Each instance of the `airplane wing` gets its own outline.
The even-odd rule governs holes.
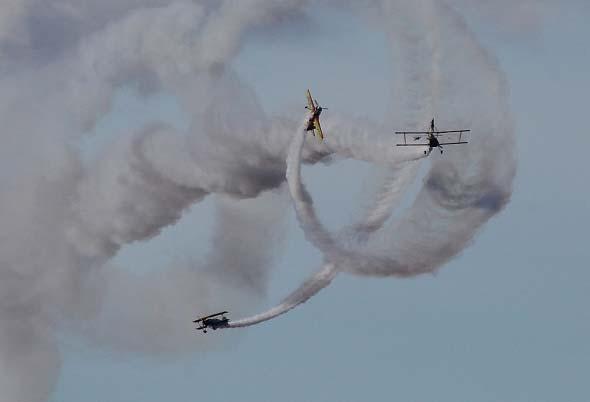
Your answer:
[[[455,130],[439,131],[435,131],[432,133],[436,136],[439,136],[444,134],[455,133],[460,134],[471,131],[470,129],[467,129],[463,130]]]
[[[315,109],[315,107],[311,93],[309,89],[307,91],[306,97],[307,95],[307,100],[308,104],[307,108],[311,111]]]
[[[400,135],[411,134],[428,134],[432,133],[436,136],[444,134],[455,133],[462,133],[469,132],[472,130],[468,129],[464,129],[466,130],[456,130],[436,131],[431,132],[427,131],[397,131],[394,133]]]
[[[405,143],[401,144],[395,144],[398,146],[429,146],[429,144],[419,143]],[[469,142],[465,141],[459,141],[457,142],[439,142],[439,145],[449,145],[466,144]]]
[[[223,312],[218,313],[202,317],[195,320],[194,319],[193,323],[203,322],[202,321],[208,318],[210,318],[226,314],[228,313],[227,311],[223,311]]]
[[[427,146],[430,144],[414,143],[408,144],[406,135],[420,135],[412,140],[416,141],[420,140],[422,136],[428,135],[430,133],[426,131],[396,131],[395,134],[399,135],[403,135],[403,143],[401,144],[395,144],[398,146]]]
[[[321,127],[319,117],[316,117],[314,120],[314,127],[317,133],[319,139],[321,142],[324,138],[323,132]]]
[[[455,135],[455,137],[447,138],[445,142],[440,142],[440,145],[446,145],[463,144],[467,143],[463,135],[467,132],[470,132],[471,130],[466,129],[464,130],[456,130],[440,131],[436,131],[433,133],[437,138],[443,136],[451,135]]]

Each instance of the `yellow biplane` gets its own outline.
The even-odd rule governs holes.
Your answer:
[[[306,131],[311,131],[314,136],[315,136],[317,132],[317,136],[321,142],[324,138],[324,137],[320,123],[320,119],[319,118],[323,110],[328,108],[323,108],[318,104],[317,100],[313,99],[310,91],[308,88],[307,93],[307,101],[308,103],[306,107],[311,113],[306,125]]]

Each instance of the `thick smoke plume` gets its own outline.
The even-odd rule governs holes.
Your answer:
[[[395,78],[392,121],[377,123],[331,112],[323,127],[330,135],[326,143],[306,142],[297,116],[269,118],[258,103],[256,94],[232,68],[233,60],[251,31],[272,33],[279,25],[299,22],[318,1],[292,0],[113,0],[82,2],[75,0],[6,0],[0,9],[0,118],[1,126],[0,167],[0,401],[45,401],[55,385],[61,361],[56,334],[65,330],[107,347],[139,353],[171,355],[189,347],[207,349],[209,340],[194,337],[190,320],[195,313],[229,309],[236,314],[246,314],[265,297],[267,281],[280,245],[288,188],[300,223],[309,241],[324,253],[324,263],[319,271],[277,306],[264,313],[232,323],[245,327],[281,314],[314,296],[340,272],[378,276],[406,276],[432,272],[466,248],[483,224],[509,202],[515,166],[512,150],[513,132],[507,100],[507,86],[496,62],[480,45],[458,11],[464,1],[423,0],[412,2],[394,0],[347,2],[372,20],[380,22],[390,39],[399,71]],[[329,157],[360,159],[388,170],[372,207],[354,224],[334,234],[323,227],[300,177],[300,163],[317,163]],[[179,220],[194,205],[212,196],[216,204],[211,251],[198,261],[194,256],[182,257],[154,273],[116,266],[112,260],[127,245],[148,240]],[[124,133],[95,155],[85,155],[82,144],[111,109],[120,90],[131,90],[138,98],[162,94],[174,96],[188,120],[188,127],[180,128],[155,119],[133,132]],[[444,117],[444,124],[478,127],[468,151],[447,149],[444,159],[435,158],[416,199],[397,219],[390,219],[395,206],[419,172],[422,151],[392,147],[391,126],[420,128],[434,115]],[[506,17],[489,5],[478,11],[499,19]]]

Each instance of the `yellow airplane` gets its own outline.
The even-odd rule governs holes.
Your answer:
[[[306,107],[311,113],[306,126],[306,131],[311,131],[314,136],[317,135],[321,143],[324,138],[319,117],[323,110],[328,108],[323,108],[318,104],[317,100],[313,99],[310,91],[308,88],[307,93],[307,98],[308,104]]]

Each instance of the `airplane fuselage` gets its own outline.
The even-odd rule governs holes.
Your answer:
[[[308,120],[307,124],[306,131],[310,131],[315,129],[316,128],[314,122],[317,117],[318,119],[322,112],[323,108],[321,107],[316,107],[312,112],[312,114]]]
[[[218,313],[199,318],[192,322],[198,324],[197,330],[201,330],[203,333],[207,333],[207,329],[211,329],[215,330],[219,328],[225,328],[229,326],[229,319],[224,315],[228,313],[229,312],[225,311]]]
[[[440,146],[440,144],[438,140],[435,135],[430,134],[429,137],[429,147],[431,148],[435,148]]]
[[[226,327],[229,321],[229,319],[225,318],[220,318],[222,319],[216,318],[209,318],[204,320],[203,321],[203,326],[207,327],[208,328],[214,329]]]
[[[442,155],[443,149],[440,143],[435,135],[431,133],[429,133],[428,137],[429,145],[428,143],[429,149],[423,153],[426,155],[430,155],[431,151],[435,148],[439,148],[439,149]]]

